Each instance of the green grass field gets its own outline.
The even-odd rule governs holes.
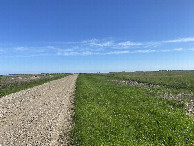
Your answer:
[[[109,74],[108,76],[123,80],[133,80],[141,82],[145,82],[147,83],[161,85],[170,88],[181,89],[190,90],[194,91],[194,72],[187,72],[179,71],[181,72],[175,71],[171,71],[169,72],[143,72],[137,73],[139,72],[123,73],[119,73]]]
[[[148,89],[140,88],[136,86],[124,86],[120,85],[116,82],[110,82],[110,80],[119,79],[130,79],[143,81],[157,84],[159,83],[165,86],[176,88],[181,88],[184,86],[175,84],[174,74],[172,72],[172,80],[169,76],[158,74],[153,74],[149,76],[145,75],[111,74],[101,75],[103,74],[80,74],[77,83],[75,99],[75,107],[74,128],[72,129],[73,145],[194,145],[194,119],[186,115],[184,103],[174,100],[169,100],[159,97],[153,96]],[[176,82],[183,81],[181,82],[188,83],[185,88],[192,89],[193,85],[193,74],[185,73],[179,78],[179,74],[177,74]]]

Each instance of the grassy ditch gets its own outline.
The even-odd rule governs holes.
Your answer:
[[[72,145],[194,145],[194,121],[186,115],[184,108],[184,104],[175,100],[167,100],[162,98],[149,95],[146,90],[132,86],[120,86],[116,83],[108,81],[115,78],[109,76],[93,74],[80,74],[77,81],[75,101],[75,116],[74,121],[75,125],[72,131],[73,140]]]
[[[39,85],[43,84],[50,81],[62,78],[68,75],[69,74],[55,74],[57,75],[52,75],[52,77],[41,77],[40,79],[36,80],[20,81],[7,82],[6,83],[7,77],[1,76],[1,80],[5,80],[2,82],[1,81],[0,87],[1,85],[0,92],[0,97],[7,95],[11,93],[14,93],[19,91],[22,90],[33,87]]]

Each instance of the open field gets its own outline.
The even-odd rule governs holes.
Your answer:
[[[162,76],[163,73],[152,73],[148,75],[143,73],[134,73],[130,74],[126,73],[127,74],[80,74],[76,85],[75,108],[75,126],[72,131],[72,135],[74,139],[72,142],[73,145],[194,145],[194,122],[193,117],[187,115],[187,105],[180,100],[176,99],[173,95],[181,94],[181,92],[188,93],[189,97],[186,101],[191,102],[192,96],[193,78],[193,73],[171,73],[171,77],[167,75]],[[178,85],[176,83],[181,81],[186,84],[186,88],[182,84]],[[170,94],[173,98],[167,98]],[[166,94],[166,98],[161,97]]]
[[[166,72],[140,72],[122,73],[118,73],[108,74],[108,76],[120,79],[121,80],[132,80],[143,83],[147,83],[152,84],[164,86],[167,88],[182,89],[194,91],[194,71],[168,71],[170,72],[164,71]]]
[[[26,75],[0,75],[0,97],[4,96],[8,94],[12,93],[25,89],[38,85],[48,82],[53,80],[62,78],[70,74],[28,74]]]
[[[168,99],[174,99],[180,101],[186,105],[186,110],[189,115],[193,116],[194,114],[194,72],[185,71],[179,71],[181,72],[176,71],[172,72],[171,71],[169,72],[150,72],[130,73],[122,73],[110,74],[106,75],[114,78],[113,82],[117,82],[123,85],[135,86],[139,88],[142,88],[147,91],[150,95],[162,97]]]
[[[73,75],[63,78],[65,75],[27,75],[1,76],[1,91],[0,89],[1,96],[6,94],[0,99],[0,144],[7,145],[22,145],[26,144],[39,145],[67,145],[69,141],[73,145],[194,145],[194,89],[193,91],[194,84],[193,80],[194,72],[145,72],[141,73],[88,74]],[[75,85],[76,84],[75,98],[73,100]],[[62,78],[54,81],[50,81],[58,78]],[[71,128],[71,133],[69,136],[69,132]],[[26,88],[33,87],[29,89]],[[12,93],[18,91],[17,93]],[[72,121],[73,116],[73,125]]]
[[[25,90],[10,94],[0,98],[0,145],[5,146],[35,145],[53,145],[51,146],[60,145],[66,145],[68,142],[68,138],[67,134],[70,129],[71,125],[72,112],[73,104],[73,96],[75,87],[75,83],[78,75],[74,74],[61,79],[56,80]]]

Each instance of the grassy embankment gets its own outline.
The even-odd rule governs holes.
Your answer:
[[[11,83],[6,83],[6,80],[7,79],[2,76],[1,75],[0,80],[5,80],[5,81],[3,81],[0,85],[1,86],[2,86],[0,90],[0,97],[13,93],[18,92],[18,91],[33,87],[39,85],[43,84],[50,81],[59,79],[64,77],[68,75],[69,74],[55,74],[57,75],[52,75],[54,76],[50,78],[48,77],[41,78],[37,80],[23,81],[18,81]]]
[[[74,138],[72,144],[75,145],[194,145],[194,121],[185,114],[183,103],[173,100],[169,100],[149,95],[146,90],[132,86],[121,86],[114,82],[108,81],[116,78],[105,75],[80,74],[77,82],[75,102],[75,126],[72,131],[72,135]]]

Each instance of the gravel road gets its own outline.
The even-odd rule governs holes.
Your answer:
[[[75,88],[75,83],[78,75],[74,74],[61,79],[52,81],[35,87],[5,96],[0,99],[0,146],[6,146],[37,145],[47,145],[51,146],[62,145],[67,145],[67,136],[64,138],[60,138],[66,133],[67,134],[71,127],[71,121],[73,110],[73,96]]]

